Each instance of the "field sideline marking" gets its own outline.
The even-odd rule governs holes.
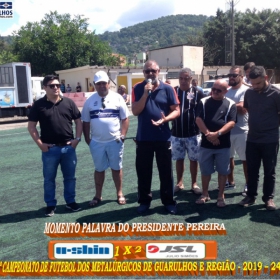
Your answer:
[[[2,135],[1,133],[0,136],[9,136],[19,134],[28,134],[26,132],[22,132],[20,133],[6,134]]]

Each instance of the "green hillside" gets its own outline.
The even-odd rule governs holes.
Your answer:
[[[159,48],[173,45],[184,44],[193,44],[194,37],[198,34],[202,34],[203,27],[204,23],[210,19],[209,17],[202,15],[172,15],[159,18],[159,19],[148,21],[125,28],[123,28],[119,31],[113,32],[106,32],[100,35],[98,35],[101,40],[109,42],[113,52],[120,53],[128,56],[132,56],[136,53],[146,51],[150,49]]]

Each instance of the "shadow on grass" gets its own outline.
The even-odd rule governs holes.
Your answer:
[[[211,201],[201,205],[195,203],[196,199],[199,198],[199,195],[194,195],[190,190],[185,192],[185,190],[176,194],[177,197],[176,200],[178,203],[178,215],[184,211],[188,217],[184,219],[188,223],[201,223],[209,221],[209,219],[218,220],[216,221],[220,223],[224,221],[233,220],[240,218],[245,217],[249,215],[251,221],[258,223],[270,224],[270,225],[279,227],[280,225],[279,221],[280,217],[280,208],[275,211],[269,211],[265,209],[265,204],[261,202],[259,197],[259,204],[257,200],[256,204],[249,207],[243,207],[238,204],[243,198],[239,192],[226,193],[225,196],[227,206],[223,208],[219,208],[216,204],[218,195],[218,190],[209,190],[209,196],[211,197]],[[244,219],[242,219],[242,226],[246,226],[246,221],[244,224]],[[238,199],[237,203],[233,202]]]
[[[216,205],[216,199],[218,194],[218,190],[209,190],[209,194],[212,200],[202,205],[195,204],[195,201],[199,196],[192,193],[191,191],[183,190],[175,195],[178,211],[177,215],[172,216],[172,222],[203,223],[210,219],[214,220],[219,223],[225,221],[238,219],[249,215],[249,220],[258,223],[268,224],[279,227],[279,223],[280,213],[279,209],[275,211],[267,211],[263,204],[256,204],[249,207],[245,208],[232,201],[237,196],[243,199],[238,192],[226,193],[226,198],[227,206],[224,208],[218,208]],[[160,200],[160,193],[158,189],[153,192],[153,200],[150,208],[145,214],[141,215],[137,213],[137,193],[130,193],[125,195],[127,201],[126,205],[118,205],[116,199],[104,199],[98,206],[90,207],[87,201],[78,204],[82,207],[82,211],[77,212],[73,212],[65,208],[65,204],[61,205],[57,205],[55,215],[63,215],[71,213],[71,220],[80,223],[104,223],[105,220],[108,223],[124,223],[129,222],[137,218],[142,222],[150,221],[159,222],[170,222],[171,215],[165,209]],[[52,221],[51,217],[44,217],[45,207],[37,210],[8,214],[0,216],[0,223],[15,223],[35,219],[39,219],[43,218],[50,222]],[[242,220],[242,226],[246,226],[246,221]]]
[[[5,215],[0,216],[0,223],[14,223],[35,219],[39,219],[43,218],[45,219],[49,219],[52,217],[47,217],[45,216],[45,212],[46,208],[44,207],[37,210],[22,212],[13,213]],[[73,212],[65,207],[65,203],[64,205],[57,205],[56,207],[55,214],[64,215],[62,214],[77,213],[79,212]],[[83,207],[82,204],[78,204]]]

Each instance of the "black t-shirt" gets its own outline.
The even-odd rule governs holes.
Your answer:
[[[267,88],[262,92],[260,93],[251,88],[246,91],[244,98],[244,108],[248,109],[249,117],[248,122],[249,128],[247,141],[257,143],[273,143],[279,141],[279,131],[280,97],[280,90],[273,85],[269,84]]]
[[[200,117],[204,122],[209,131],[214,132],[219,130],[227,123],[231,121],[236,122],[236,117],[237,111],[235,103],[231,100],[225,97],[223,100],[215,100],[210,96],[202,99],[199,104],[197,110],[197,117]],[[211,142],[207,140],[203,133],[202,138],[201,147],[206,148],[212,149],[216,149],[229,148],[230,146],[230,132],[224,134],[219,137],[220,145],[214,146]]]
[[[31,108],[30,112],[28,116],[29,121],[35,122],[39,122],[41,131],[40,137],[43,143],[53,144],[64,143],[74,138],[73,135],[72,121],[77,119],[81,117],[80,111],[78,109],[75,103],[70,99],[66,97],[61,98],[61,100],[55,104],[50,101],[48,101],[46,96],[35,102]]]
[[[175,90],[178,96],[180,103],[180,110],[181,114],[179,117],[172,121],[172,136],[182,138],[191,137],[199,134],[199,130],[196,124],[195,117],[197,105],[198,105],[200,101],[204,96],[202,91],[198,90],[194,87],[192,87],[184,93],[179,87],[174,87]]]
[[[78,85],[76,88],[76,92],[81,92],[81,86]]]

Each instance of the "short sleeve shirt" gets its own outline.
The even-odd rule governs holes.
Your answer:
[[[276,87],[270,84],[263,92],[259,93],[252,88],[250,88],[246,91],[244,99],[244,107],[248,110],[249,116],[248,122],[249,126],[249,129],[247,141],[251,142],[260,143],[274,143],[279,141],[279,125],[280,103],[280,90]]]
[[[109,91],[104,99],[104,103],[105,107],[102,107],[102,98],[96,91],[88,98],[84,105],[82,112],[82,121],[86,122],[90,122],[91,134],[91,138],[97,142],[102,142],[104,143],[112,141],[120,137],[121,133],[120,134],[121,125],[120,121],[127,118],[129,115],[129,111],[122,96],[114,91]]]
[[[231,134],[238,134],[247,133],[248,131],[248,113],[244,114],[238,113],[237,111],[237,122],[235,126],[231,131]],[[226,97],[232,100],[237,104],[244,101],[244,97],[246,90],[250,87],[243,85],[241,85],[241,87],[237,89],[234,89],[230,88],[226,94]]]
[[[43,143],[53,144],[64,143],[74,138],[73,133],[72,125],[72,121],[77,119],[81,117],[80,111],[78,109],[75,103],[70,99],[66,97],[62,97],[60,101],[55,104],[48,100],[46,94],[44,97],[36,101],[31,108],[30,112],[28,116],[29,121],[35,122],[39,122],[40,126],[40,137]]]
[[[215,132],[219,130],[227,123],[231,121],[236,122],[236,106],[234,102],[226,97],[222,100],[215,100],[210,96],[202,99],[199,104],[197,110],[197,117],[200,117],[204,122],[209,131]],[[201,147],[205,148],[214,149],[230,148],[231,144],[230,143],[230,132],[224,134],[219,137],[220,145],[215,146],[210,142],[206,138],[203,133],[202,137]]]
[[[196,123],[195,117],[196,109],[201,99],[204,97],[202,92],[198,90],[194,87],[190,87],[190,89],[186,91],[182,91],[178,86],[174,88],[180,102],[180,111],[181,113],[179,117],[172,121],[172,136],[183,138],[192,137],[200,133]]]
[[[173,87],[160,81],[158,88],[149,95],[146,101],[145,106],[143,110],[138,116],[138,122],[137,135],[136,137],[137,141],[170,141],[171,135],[171,131],[168,123],[164,123],[163,125],[159,126],[155,126],[152,124],[152,120],[156,121],[162,118],[162,112],[166,117],[170,112],[170,106],[179,104],[179,101],[177,97]],[[143,82],[136,84],[133,89],[132,96],[132,102],[136,102],[139,101],[144,93],[144,88],[147,82],[143,81]]]

